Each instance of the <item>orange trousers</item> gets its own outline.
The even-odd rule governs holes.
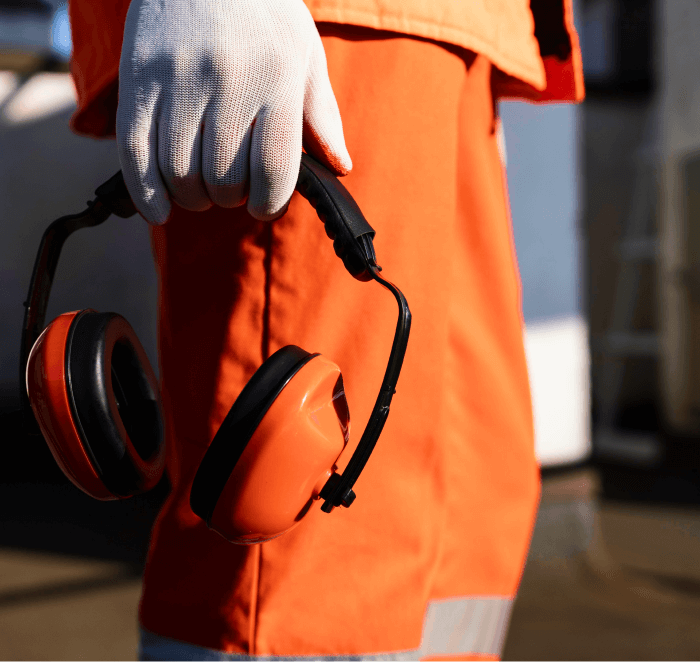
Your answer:
[[[490,63],[482,56],[425,40],[343,26],[320,25],[331,78],[355,169],[344,181],[377,233],[374,245],[385,276],[404,290],[413,314],[412,332],[391,414],[374,453],[356,485],[356,503],[327,515],[316,509],[292,532],[260,546],[234,546],[209,530],[188,508],[190,484],[205,449],[242,387],[266,357],[290,342],[333,359],[343,370],[351,417],[351,444],[356,444],[367,421],[386,366],[398,312],[393,297],[377,284],[356,282],[344,269],[312,208],[296,193],[286,216],[272,223],[256,222],[242,209],[192,213],[178,208],[166,225],[151,230],[160,284],[159,338],[163,400],[167,419],[168,469],[174,488],[154,527],[140,610],[141,626],[157,634],[232,653],[287,656],[358,655],[404,652],[408,657],[497,658],[529,543],[539,489],[522,334],[521,299],[502,165],[499,159]]]

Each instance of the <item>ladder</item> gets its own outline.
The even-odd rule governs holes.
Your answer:
[[[632,328],[633,318],[639,302],[640,292],[641,264],[656,260],[658,255],[658,238],[653,229],[656,209],[656,196],[657,153],[653,146],[639,149],[634,156],[634,179],[631,205],[624,224],[622,237],[617,251],[621,269],[614,286],[612,315],[606,333],[595,341],[595,348],[604,358],[601,370],[595,382],[600,414],[594,440],[594,454],[602,459],[634,464],[640,466],[653,466],[660,458],[661,446],[656,434],[624,433],[615,429],[615,422],[619,413],[620,397],[625,371],[625,360],[630,357],[657,357],[659,353],[659,338],[657,332],[637,331]]]

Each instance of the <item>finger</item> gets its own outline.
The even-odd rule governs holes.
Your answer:
[[[141,106],[120,89],[120,100],[118,105],[116,121],[116,131],[118,154],[124,180],[130,195],[137,209],[146,220],[153,225],[159,225],[166,222],[171,210],[171,204],[167,190],[159,171],[157,152],[158,147],[156,122],[157,102],[155,98]]]
[[[252,135],[250,159],[250,189],[247,209],[252,216],[260,220],[273,220],[284,214],[297,182],[301,159],[303,110],[300,103],[297,112],[292,108],[269,110],[264,108],[256,119]]]
[[[303,135],[304,145],[308,152],[326,165],[337,175],[346,175],[352,170],[352,162],[345,143],[341,118],[337,102],[329,79],[325,55],[320,38],[319,43],[312,53],[304,99],[304,131]]]
[[[203,138],[202,167],[203,179],[210,199],[217,205],[228,208],[240,206],[245,203],[248,193],[249,165],[251,144],[254,121],[254,115],[239,117],[232,117],[228,107],[221,104],[206,115]]]
[[[170,97],[161,112],[158,123],[158,161],[161,173],[172,199],[180,206],[191,211],[203,211],[213,206],[202,178],[202,128],[203,110],[201,102],[190,103],[185,93],[176,93]]]

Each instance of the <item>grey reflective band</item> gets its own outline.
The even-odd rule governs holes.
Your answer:
[[[419,649],[359,655],[312,656],[252,656],[244,654],[228,653],[205,648],[167,638],[142,630],[139,654],[140,659],[218,660],[224,661],[243,660],[298,660],[302,661],[325,660],[417,660],[423,657],[446,655],[482,654],[500,656],[506,635],[512,604],[512,599],[497,597],[477,597],[431,601],[428,605],[423,627],[422,643]]]
[[[331,661],[398,660],[417,660],[419,653],[418,649],[393,653],[358,655],[316,656],[254,656],[236,653],[230,653],[206,648],[160,636],[147,631],[141,630],[141,635],[138,660],[187,660],[210,661],[230,661],[297,660],[305,662],[323,661],[327,660]]]
[[[494,655],[499,656],[502,650],[512,607],[512,600],[507,598],[481,598],[460,598],[429,603],[424,623],[422,645],[418,652],[420,657],[433,656],[443,654],[460,654],[469,653]]]
[[[254,656],[236,653],[230,653],[206,648],[160,636],[147,631],[141,630],[141,636],[138,660],[187,660],[210,661],[228,661],[297,660],[305,662],[327,661],[404,660],[419,660],[419,650],[403,651],[392,653],[357,655],[318,656]]]

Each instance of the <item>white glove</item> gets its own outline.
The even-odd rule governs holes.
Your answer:
[[[338,107],[329,81],[324,49],[313,20],[302,0],[132,0],[128,11],[120,63],[119,100],[116,130],[119,156],[126,185],[138,210],[153,225],[166,222],[173,200],[186,209],[200,211],[212,206],[233,207],[247,203],[248,212],[259,220],[271,220],[283,214],[297,182],[303,141],[306,149],[340,175],[348,173],[353,165],[346,149]]]

